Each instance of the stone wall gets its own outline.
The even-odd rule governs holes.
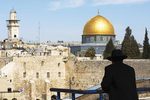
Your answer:
[[[70,74],[71,80],[71,88],[76,89],[88,89],[90,87],[101,83],[104,73],[104,69],[107,65],[111,64],[111,62],[107,60],[95,61],[90,60],[84,61],[74,60],[74,62],[68,62],[72,68],[73,69],[71,69],[73,73]],[[150,78],[150,60],[146,60],[140,59],[141,60],[133,59],[128,59],[123,62],[131,66],[135,69],[136,77],[137,81],[138,80],[143,78],[146,79]],[[98,100],[96,99],[100,96],[98,95],[84,95],[76,99],[79,100]],[[138,81],[137,82],[137,87],[150,87],[150,82],[149,80],[145,81],[146,80],[140,81],[142,80]],[[140,94],[139,97],[142,97],[149,96],[149,93],[143,93],[145,94]]]
[[[94,61],[90,60],[84,61],[75,60],[74,62],[68,62],[70,67],[72,67],[72,69],[71,69],[73,73],[70,74],[70,78],[71,80],[70,85],[71,83],[71,88],[80,89],[86,89],[90,87],[101,83],[103,75],[104,75],[104,70],[105,66],[109,65],[110,63],[111,65],[111,62],[107,60],[98,61]],[[135,70],[136,75],[136,79],[146,78],[150,78],[150,60],[146,60],[138,59],[140,60],[134,59],[128,59],[123,62],[125,63],[132,66]]]
[[[15,64],[13,73],[9,73],[14,75],[12,77],[8,75],[6,79],[11,80],[11,81],[15,90],[18,90],[23,89],[22,95],[26,98],[25,100],[29,99],[31,97],[34,99],[40,99],[46,97],[47,97],[47,100],[50,100],[51,95],[55,94],[57,93],[50,92],[49,89],[53,87],[54,88],[63,88],[82,89],[86,89],[93,86],[100,84],[103,76],[104,74],[104,69],[107,65],[111,64],[111,62],[107,60],[99,60],[101,61],[93,60],[86,60],[84,61],[78,60],[74,57],[69,57],[69,61],[67,57],[65,57],[60,55],[58,56],[41,56],[21,57],[13,57],[13,61]],[[123,61],[126,63],[134,67],[136,73],[136,77],[137,79],[144,78],[150,78],[150,60],[131,60],[130,59]],[[51,77],[47,77],[47,72],[49,72]],[[38,77],[37,76],[37,72],[38,74],[39,72]]]

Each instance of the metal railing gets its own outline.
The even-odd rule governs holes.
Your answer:
[[[55,88],[50,88],[50,91],[55,92],[57,92],[57,96],[56,100],[61,100],[61,92],[66,93],[70,93],[72,96],[72,100],[75,100],[76,99],[75,94],[99,94],[99,100],[103,100],[103,96],[102,95],[103,91],[98,89],[96,90],[81,90],[69,89]],[[139,93],[150,92],[150,88],[148,87],[146,88],[137,88],[137,92]]]
[[[50,91],[57,92],[57,99],[56,100],[61,100],[60,96],[61,97],[61,95],[60,94],[61,92],[68,93],[72,94],[72,100],[75,100],[75,94],[99,94],[100,95],[100,98],[101,98],[101,93],[102,93],[102,90],[74,90],[74,89],[51,88]],[[100,100],[101,100],[101,99]]]

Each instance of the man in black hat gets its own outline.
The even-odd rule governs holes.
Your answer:
[[[104,92],[109,94],[109,100],[138,100],[138,97],[136,89],[135,72],[133,68],[128,65],[127,65],[123,63],[123,59],[126,59],[127,57],[127,56],[123,54],[121,50],[117,49],[115,49],[114,51],[113,49],[111,56],[106,59],[110,60],[112,63],[112,64],[107,66],[106,68],[105,66],[105,72],[101,85],[102,89]]]

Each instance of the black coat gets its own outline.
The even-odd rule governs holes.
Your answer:
[[[136,89],[135,72],[133,68],[121,62],[117,63],[115,63],[110,65],[106,67],[105,68],[105,72],[101,85],[104,92],[109,94],[109,100],[138,100],[137,92]]]

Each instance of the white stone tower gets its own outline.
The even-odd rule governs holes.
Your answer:
[[[7,20],[8,34],[8,40],[14,41],[12,40],[18,40],[19,38],[19,21],[21,20],[17,20],[17,15],[15,10],[13,8],[10,12],[9,20]]]

